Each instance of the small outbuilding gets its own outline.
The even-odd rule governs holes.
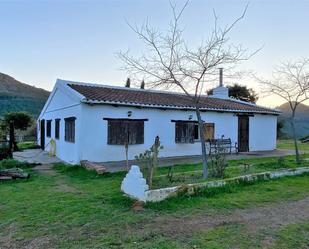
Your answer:
[[[184,94],[150,90],[110,86],[77,82],[73,81],[57,80],[55,85],[37,121],[38,135],[38,142],[43,150],[53,150],[58,158],[69,163],[76,164],[83,160],[98,162],[118,161],[125,160],[125,144],[128,140],[129,148],[129,159],[133,159],[152,145],[156,136],[159,136],[164,149],[160,153],[160,157],[170,157],[200,155],[201,151],[197,120],[194,106],[190,98]],[[214,90],[212,96],[202,96],[200,101],[203,121],[205,122],[205,131],[204,135],[207,140],[222,137],[231,139],[232,144],[236,143],[240,151],[263,151],[276,149],[277,116],[281,113],[276,110],[229,98],[227,87],[220,86]]]

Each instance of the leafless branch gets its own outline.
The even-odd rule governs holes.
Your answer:
[[[171,3],[172,17],[167,32],[163,33],[156,29],[150,26],[147,19],[140,27],[128,24],[129,26],[137,35],[145,45],[147,49],[147,53],[138,57],[134,57],[128,52],[119,52],[119,57],[124,63],[124,69],[131,75],[139,76],[144,79],[147,79],[146,83],[148,87],[170,88],[176,87],[186,94],[192,101],[195,106],[197,119],[198,119],[203,158],[203,176],[207,178],[207,156],[205,144],[203,120],[200,111],[200,100],[202,93],[206,92],[206,87],[218,74],[217,69],[221,67],[227,67],[231,69],[239,63],[252,57],[258,50],[253,53],[248,55],[246,50],[240,45],[235,45],[230,42],[229,35],[231,31],[245,16],[248,6],[247,5],[241,15],[230,25],[222,29],[218,27],[218,19],[214,10],[214,24],[210,37],[193,48],[189,47],[187,42],[183,39],[183,30],[180,26],[180,21],[189,2],[187,2],[178,10],[177,5]]]
[[[196,103],[198,103],[201,95],[209,83],[217,74],[218,67],[229,67],[231,68],[240,62],[247,60],[257,53],[259,49],[250,54],[240,45],[235,45],[230,43],[228,35],[238,22],[243,19],[247,11],[248,4],[242,13],[234,22],[223,29],[219,28],[217,22],[218,18],[214,10],[214,25],[210,37],[195,48],[189,48],[183,37],[183,29],[180,28],[180,21],[188,5],[187,1],[178,11],[177,5],[170,3],[172,14],[172,18],[170,22],[168,31],[164,33],[150,26],[147,19],[140,27],[128,23],[129,27],[133,30],[146,46],[147,50],[146,54],[139,57],[134,57],[127,51],[118,53],[119,58],[124,62],[124,69],[132,75],[147,79],[146,83],[148,87],[170,88],[176,86],[188,96]]]
[[[267,80],[256,77],[257,81],[262,85],[269,94],[274,94],[281,97],[288,103],[291,110],[291,124],[293,133],[296,159],[297,163],[300,163],[300,158],[298,148],[296,135],[295,118],[296,111],[298,106],[302,103],[309,100],[309,59],[302,59],[295,62],[284,62],[275,69],[271,80]]]

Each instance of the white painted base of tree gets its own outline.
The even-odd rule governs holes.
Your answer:
[[[135,199],[146,202],[159,202],[170,197],[176,196],[180,193],[186,193],[192,196],[198,190],[209,188],[213,188],[220,187],[224,186],[228,184],[238,184],[244,182],[252,182],[260,180],[266,180],[278,178],[288,176],[293,176],[300,175],[305,173],[309,173],[309,167],[305,167],[293,169],[289,169],[271,172],[267,172],[252,174],[221,180],[206,182],[192,184],[188,184],[179,186],[164,188],[152,190],[148,190],[148,186],[145,179],[140,177],[142,177],[142,173],[140,171],[138,165],[133,174],[129,174],[131,170],[130,170],[123,182],[121,188],[123,192]],[[126,181],[125,188],[123,188],[125,179]],[[129,188],[127,188],[129,182],[131,183]],[[137,179],[136,175],[140,176]],[[145,181],[140,181],[142,179]],[[143,184],[145,183],[147,187]],[[140,174],[136,173],[139,172]]]

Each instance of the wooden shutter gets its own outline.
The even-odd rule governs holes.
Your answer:
[[[214,123],[204,123],[204,136],[206,141],[210,139],[214,139]]]
[[[47,124],[46,135],[47,137],[51,137],[51,120],[47,120]]]
[[[110,119],[107,124],[108,127],[107,132],[107,144],[113,144],[113,138],[114,128],[113,123]]]
[[[71,118],[65,118],[65,141],[71,142],[74,143],[75,141],[75,119],[77,118],[73,117],[69,117]]]
[[[188,122],[186,125],[186,142],[189,143],[194,143],[194,131],[195,123],[191,122]]]
[[[143,144],[144,142],[144,121],[142,120],[108,120],[108,144],[119,145],[124,145],[127,140],[128,144]]]
[[[123,137],[122,139],[122,136],[124,135],[121,134],[123,129],[123,125],[121,121],[119,120],[109,120],[108,123],[108,144],[115,145],[122,144]]]
[[[138,131],[136,125],[137,121],[126,121],[126,137],[129,145],[130,144],[136,144],[137,137]]]
[[[117,132],[117,138],[116,136],[118,146],[119,145],[124,145],[127,141],[129,144],[129,138],[130,140],[128,132],[129,127],[128,129],[128,123],[125,121],[120,121],[119,126],[119,128]]]
[[[58,139],[59,139],[60,135],[60,119],[56,119],[55,122],[55,138]]]
[[[133,121],[128,121],[128,130],[129,144],[143,144],[144,142],[144,121],[135,120]]]
[[[69,120],[65,120],[65,141],[70,141],[70,129]]]
[[[73,120],[71,120],[70,124],[71,122],[71,142],[73,142],[74,144],[75,140],[75,119]]]
[[[182,143],[181,139],[182,135],[182,130],[183,122],[175,122],[175,143]]]
[[[136,128],[137,126],[136,130],[137,130],[136,140],[136,144],[144,144],[144,121],[137,121]]]
[[[177,121],[179,122],[175,122],[175,142],[178,143],[194,143],[194,131],[195,123],[193,122]]]

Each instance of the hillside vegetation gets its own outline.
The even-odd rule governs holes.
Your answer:
[[[301,138],[306,136],[309,135],[309,106],[304,104],[300,104],[297,109],[295,121],[296,131],[297,138]],[[284,125],[284,126],[281,130],[285,137],[291,137],[293,136],[292,131],[292,129],[290,121],[291,111],[288,103],[286,103],[276,108],[279,109],[283,112],[279,117],[279,121],[283,121]]]
[[[12,77],[6,74],[0,73],[0,117],[7,112],[16,112],[23,111],[28,112],[35,117],[37,117],[42,109],[49,95],[48,91],[25,84],[18,81]]]

